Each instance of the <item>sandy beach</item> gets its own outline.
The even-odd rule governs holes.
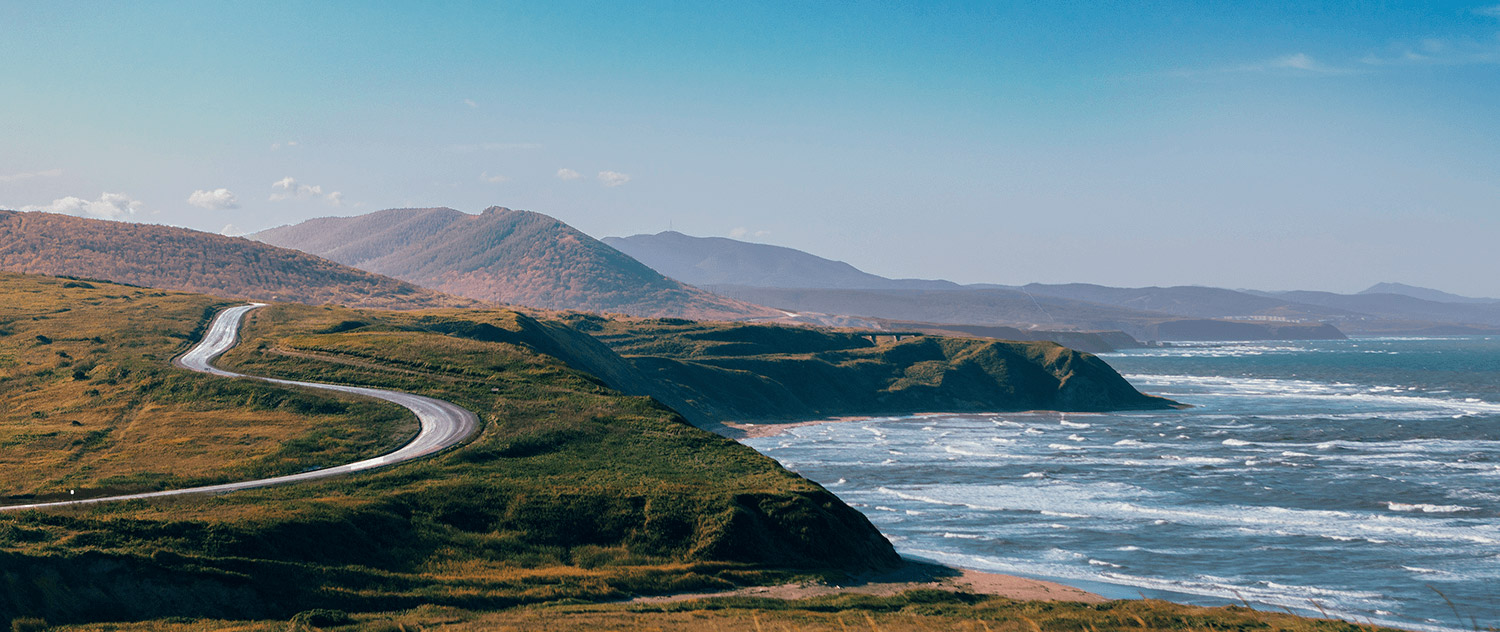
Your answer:
[[[664,603],[718,597],[759,597],[781,599],[799,599],[840,594],[865,594],[879,596],[889,596],[916,589],[930,589],[998,596],[1017,600],[1036,601],[1072,601],[1088,603],[1100,603],[1107,600],[1102,596],[1069,586],[1048,581],[948,567],[930,563],[909,561],[906,566],[891,572],[859,578],[847,585],[834,585],[815,583],[787,584],[775,586],[758,586],[713,593],[689,593],[635,598],[631,603]]]

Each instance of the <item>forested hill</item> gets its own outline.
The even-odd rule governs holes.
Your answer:
[[[384,276],[354,269],[305,253],[249,240],[166,226],[100,220],[38,212],[0,211],[0,270],[23,273],[92,278],[157,288],[188,291],[229,297],[390,309],[474,306],[478,302],[444,294]]]

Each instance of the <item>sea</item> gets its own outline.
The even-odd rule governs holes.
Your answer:
[[[1116,598],[1152,597],[1206,605],[1238,604],[1420,630],[1468,630],[1500,625],[1500,337],[1390,337],[1327,341],[1183,343],[1101,355],[1140,390],[1191,405],[1187,409],[1099,414],[1031,413],[914,415],[794,427],[779,435],[746,440],[749,445],[832,491],[865,514],[904,555],[972,569],[1054,579]]]

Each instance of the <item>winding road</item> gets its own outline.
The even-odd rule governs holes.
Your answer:
[[[238,332],[244,314],[265,304],[256,303],[229,308],[217,315],[200,342],[173,363],[180,367],[221,377],[253,379],[277,384],[333,391],[370,397],[398,404],[415,413],[420,423],[420,433],[410,442],[396,450],[381,456],[343,465],[277,477],[239,482],[143,493],[0,507],[0,512],[194,494],[211,494],[327,478],[386,466],[423,457],[461,443],[478,428],[478,419],[474,413],[450,402],[408,393],[372,388],[307,382],[243,375],[215,367],[210,362],[238,343]]]

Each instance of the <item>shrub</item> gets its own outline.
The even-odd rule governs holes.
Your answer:
[[[341,610],[325,609],[315,609],[302,612],[292,617],[291,623],[295,625],[303,625],[313,627],[322,627],[346,625],[355,622],[349,614]]]
[[[11,632],[41,632],[48,629],[49,627],[46,621],[40,618],[19,618],[11,620]]]

